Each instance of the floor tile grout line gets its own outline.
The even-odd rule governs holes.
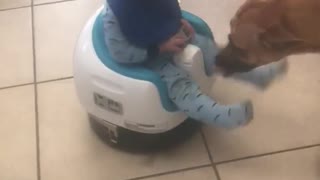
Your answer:
[[[192,167],[186,168],[170,171],[165,172],[161,173],[159,173],[151,175],[143,176],[134,178],[126,179],[127,180],[141,180],[151,178],[167,175],[183,172],[195,170],[208,167],[211,167],[212,164],[210,163],[211,164],[206,164]]]
[[[220,175],[217,167],[215,163],[214,162],[213,156],[212,155],[210,151],[210,149],[208,145],[207,140],[203,131],[203,128],[201,128],[200,131],[205,147],[208,154],[208,156],[210,160],[210,162],[212,165],[213,170],[217,178],[217,180],[221,180],[221,176]]]
[[[33,83],[23,83],[25,84],[20,84],[9,86],[0,87],[0,91],[3,90],[15,88],[26,86],[35,84]]]
[[[252,156],[248,156],[240,158],[223,161],[220,161],[215,163],[217,166],[226,164],[231,163],[242,161],[258,158],[266,157],[268,156],[280,154],[291,152],[302,151],[300,150],[305,150],[317,147],[320,147],[320,144],[313,144],[315,145],[311,145],[299,147],[283,150],[276,151],[267,153],[254,155]]]
[[[41,180],[41,170],[40,151],[40,147],[39,122],[38,100],[38,94],[37,79],[37,75],[36,56],[36,51],[35,46],[36,48],[35,41],[35,25],[34,20],[35,22],[34,13],[34,0],[31,0],[31,16],[32,34],[32,39],[33,67],[34,85],[34,91],[35,119],[35,127],[36,133],[35,131],[36,143],[36,151],[37,173],[37,180]]]
[[[73,1],[78,1],[76,0],[61,0],[57,1],[44,3],[35,4],[33,5],[34,7],[46,5],[58,4],[61,3]]]
[[[173,174],[181,172],[199,169],[207,167],[212,167],[212,165],[216,165],[216,166],[225,164],[230,163],[246,160],[257,158],[264,157],[272,155],[285,153],[288,152],[293,152],[301,150],[312,149],[310,148],[320,147],[320,144],[314,144],[316,145],[312,145],[294,148],[289,149],[285,150],[271,152],[258,155],[243,157],[245,158],[241,158],[230,160],[217,162],[212,164],[212,163],[204,165],[197,166],[193,167],[187,168],[161,173],[145,176],[128,179],[126,180],[141,180],[149,178],[157,177],[166,175]],[[202,130],[201,133],[203,133]],[[202,137],[205,138],[205,136]],[[210,156],[212,157],[211,154]],[[220,178],[219,176],[218,178]]]
[[[23,6],[8,8],[0,9],[0,12],[5,11],[15,10],[20,9],[32,7],[29,5],[25,5],[27,6]]]
[[[71,79],[73,79],[73,76],[68,76],[70,77],[65,77],[61,78],[53,79],[42,81],[37,82],[37,84],[43,84],[53,82],[66,80]]]
[[[6,86],[0,87],[0,91],[3,90],[15,88],[26,86],[30,85],[34,85],[36,83],[31,82],[33,83],[26,83],[9,86]],[[73,76],[70,76],[68,77],[53,79],[42,81],[37,82],[37,84],[43,84],[57,81],[61,81],[71,79],[73,79]]]
[[[15,7],[7,8],[0,9],[0,13],[2,11],[7,11],[20,9],[27,8],[31,8],[31,6],[35,6],[34,7],[46,5],[57,4],[67,2],[74,1],[78,1],[76,0],[60,0],[58,1],[43,3],[28,5]]]
[[[201,127],[200,132],[201,136],[204,143],[205,148],[206,150],[211,163],[215,162],[213,160],[212,154],[211,156],[210,150],[208,144],[206,140],[206,138],[204,134],[203,130]]]

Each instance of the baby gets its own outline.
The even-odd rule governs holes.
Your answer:
[[[224,105],[218,104],[215,100],[201,92],[199,86],[193,81],[185,70],[178,67],[173,60],[173,56],[183,50],[185,46],[189,43],[199,47],[203,52],[206,75],[212,75],[215,58],[217,54],[217,48],[215,42],[208,38],[197,34],[189,23],[182,18],[179,4],[177,0],[107,0],[104,19],[105,41],[113,59],[119,63],[127,65],[140,64],[149,68],[158,74],[166,84],[170,99],[172,100],[179,110],[186,113],[189,117],[207,124],[218,126],[224,128],[233,128],[244,125],[253,118],[253,108],[250,101],[232,105]],[[269,76],[270,69],[259,72],[259,76]],[[190,39],[187,38],[180,33],[182,28]],[[257,72],[250,72],[253,76]]]

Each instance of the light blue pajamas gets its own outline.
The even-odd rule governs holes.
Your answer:
[[[120,63],[126,64],[141,63],[145,65],[160,75],[162,79],[167,85],[168,92],[171,99],[181,111],[185,112],[189,117],[207,124],[211,124],[225,128],[232,128],[246,124],[248,121],[252,119],[253,113],[251,102],[247,102],[233,105],[223,105],[219,104],[210,97],[202,93],[198,85],[194,82],[191,79],[186,71],[176,66],[172,60],[172,56],[164,55],[160,55],[154,59],[150,59],[146,49],[137,47],[129,43],[122,33],[116,18],[111,9],[106,6],[104,23],[105,35],[105,41],[114,60]],[[207,75],[211,75],[214,64],[215,57],[218,49],[215,43],[210,39],[197,34],[191,43],[199,47],[203,51],[205,67]]]

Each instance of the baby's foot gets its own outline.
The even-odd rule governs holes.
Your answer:
[[[285,60],[278,62],[267,65],[263,67],[260,67],[263,69],[257,69],[257,73],[258,73],[257,77],[258,77],[257,81],[257,85],[261,87],[261,88],[265,88],[269,85],[277,78],[279,78],[286,74],[288,70],[288,62]],[[260,72],[260,76],[259,74]]]
[[[226,106],[226,110],[224,113],[217,117],[214,117],[214,121],[218,126],[229,129],[238,127],[246,125],[253,119],[253,106],[251,101],[246,101],[244,102],[239,104],[228,106]]]
[[[250,83],[261,89],[265,89],[266,88],[277,78],[279,78],[286,74],[288,70],[288,64],[287,60],[281,60],[283,61],[273,63],[260,67],[257,68],[247,73],[236,74],[234,77],[237,79],[239,79]]]

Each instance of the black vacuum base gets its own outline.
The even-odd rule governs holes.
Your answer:
[[[100,122],[95,118],[89,115],[90,124],[92,128],[101,140],[102,139],[105,143],[111,146],[125,151],[136,152],[151,152],[162,151],[163,149],[167,149],[172,148],[190,139],[195,133],[199,131],[201,124],[191,119],[185,121],[177,127],[171,130],[164,133],[154,134],[147,134],[133,131],[120,127],[116,127],[116,132],[110,131],[110,127],[108,127]]]

